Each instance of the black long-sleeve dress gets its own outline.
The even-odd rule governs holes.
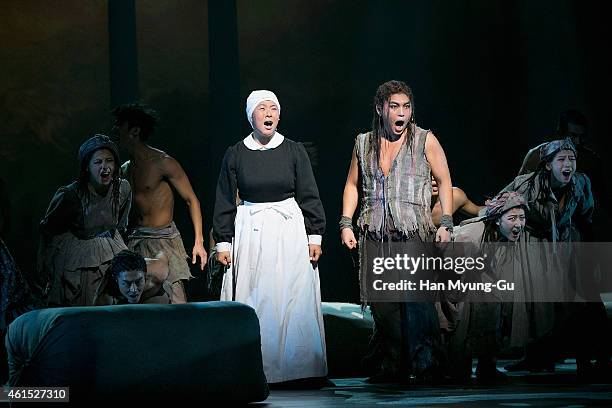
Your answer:
[[[214,237],[221,251],[232,243],[232,267],[224,276],[221,300],[237,300],[255,308],[260,321],[263,364],[268,382],[272,383],[310,377],[321,377],[327,374],[323,323],[321,309],[318,269],[309,262],[308,242],[319,243],[325,228],[325,216],[308,156],[303,146],[276,133],[266,150],[259,150],[251,136],[228,149],[224,158],[218,182],[214,218]],[[236,206],[237,193],[243,203]]]
[[[308,235],[322,235],[325,230],[325,216],[308,156],[302,144],[285,138],[277,148],[263,150],[250,150],[242,141],[228,148],[223,161],[217,189],[214,218],[214,238],[216,242],[230,242],[234,235],[234,222],[237,207],[236,202],[237,189],[239,191],[240,199],[251,203],[278,202],[293,197],[297,202],[304,216],[304,224]]]

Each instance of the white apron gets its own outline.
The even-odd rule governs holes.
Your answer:
[[[311,377],[321,377],[327,375],[326,354],[323,319],[321,309],[320,287],[318,268],[314,268],[309,260],[308,242],[302,213],[294,197],[279,202],[261,203],[245,203],[237,208],[232,256],[232,265],[224,276],[220,300],[233,300],[252,306],[258,315],[260,325],[263,366],[268,383],[273,383]]]

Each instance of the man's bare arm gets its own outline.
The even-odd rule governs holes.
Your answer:
[[[472,202],[467,196],[464,191],[457,187],[453,187],[453,195],[454,205],[456,206],[455,210],[460,212],[468,216],[472,217],[476,217],[481,209],[485,206],[479,206]]]
[[[195,241],[192,253],[192,263],[195,264],[199,256],[202,271],[207,259],[207,254],[203,245],[202,217],[200,207],[200,203],[195,194],[188,178],[186,174],[178,162],[170,156],[166,156],[161,161],[161,169],[163,175],[175,189],[188,206],[194,230],[195,237]]]

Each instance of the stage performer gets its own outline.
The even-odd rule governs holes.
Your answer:
[[[40,223],[41,241],[38,260],[40,273],[46,285],[45,292],[49,306],[93,306],[96,290],[114,255],[126,248],[120,232],[127,227],[131,198],[131,190],[128,181],[119,177],[119,157],[117,147],[107,136],[98,134],[83,143],[79,150],[80,174],[77,180],[70,184],[59,188],[52,199],[45,215]]]
[[[450,337],[448,366],[451,377],[458,380],[467,381],[472,377],[472,357],[478,357],[476,372],[476,379],[482,383],[498,382],[506,379],[506,375],[496,368],[497,356],[503,344],[513,347],[520,347],[525,345],[528,339],[528,324],[524,303],[514,303],[514,292],[510,292],[507,299],[500,299],[503,303],[495,302],[483,298],[486,294],[479,294],[467,299],[460,304],[457,329]],[[512,191],[501,193],[491,200],[487,201],[483,215],[463,222],[454,229],[453,241],[474,244],[485,253],[494,256],[488,258],[489,271],[476,280],[496,282],[501,279],[514,283],[517,293],[524,294],[523,283],[529,280],[527,271],[518,271],[521,265],[520,259],[527,253],[524,247],[524,231],[528,207],[525,199],[521,194]]]
[[[527,215],[526,239],[532,242],[568,242],[589,241],[593,239],[592,218],[595,205],[589,176],[576,171],[578,150],[570,139],[554,140],[540,147],[540,162],[535,172],[519,176],[503,191],[517,191],[524,195],[530,208]],[[606,315],[603,303],[599,302],[575,303],[540,303],[531,304],[532,320],[536,323],[534,341],[527,346],[525,359],[506,367],[510,371],[554,369],[556,363],[570,347],[576,347],[578,374],[590,377],[595,372],[609,372],[609,357],[606,327]],[[546,267],[541,269],[553,272],[559,268],[554,267],[556,256],[548,254],[543,260],[547,262]],[[592,359],[598,360],[595,365],[591,364]],[[551,280],[557,277],[551,276]]]
[[[161,252],[154,258],[144,258],[139,254],[128,250],[124,250],[115,255],[106,274],[106,278],[100,286],[96,298],[95,305],[136,304],[170,304],[171,288],[167,280],[169,272],[169,265],[167,256]]]
[[[365,244],[367,240],[380,243],[389,241],[406,242],[418,242],[449,241],[453,226],[452,214],[452,185],[445,154],[433,132],[417,127],[414,117],[414,101],[411,89],[402,81],[389,81],[379,86],[374,99],[372,131],[357,136],[343,196],[343,207],[340,225],[342,243],[351,250],[358,245],[352,227],[352,219],[361,194],[361,210],[357,223],[359,232],[361,301],[370,305],[376,327],[370,345],[371,351],[366,360],[373,372],[370,382],[402,381],[413,375],[419,380],[429,381],[437,377],[443,356],[436,310],[432,302],[385,303],[369,301],[364,283],[367,270]],[[442,211],[441,225],[436,232],[431,213],[432,192],[431,175],[437,180]],[[361,192],[357,189],[361,179]]]
[[[327,375],[325,341],[317,263],[321,254],[321,240],[325,227],[325,215],[309,159],[303,145],[286,138],[277,131],[281,107],[275,94],[267,90],[257,90],[250,93],[246,103],[246,115],[254,131],[243,140],[228,148],[223,161],[218,182],[213,226],[214,238],[217,243],[217,258],[223,265],[231,265],[223,280],[221,299],[238,301],[252,306],[258,315],[260,323],[264,371],[269,383],[278,383],[301,379],[321,378]],[[241,206],[236,204],[237,190],[240,194]]]
[[[195,194],[188,178],[178,161],[162,151],[150,146],[147,142],[154,130],[158,120],[157,113],[141,104],[129,104],[116,107],[112,113],[115,119],[115,132],[118,133],[120,145],[126,149],[130,158],[121,168],[123,176],[130,181],[133,192],[133,204],[127,240],[128,248],[146,257],[154,257],[160,250],[168,256],[170,263],[170,273],[168,280],[172,286],[172,303],[187,303],[184,282],[192,277],[187,259],[191,259],[192,264],[196,264],[198,256],[202,271],[208,257],[203,245],[202,218],[199,201]],[[195,242],[189,258],[186,253],[181,236],[173,220],[174,214],[174,196],[174,189],[188,206],[195,236]]]

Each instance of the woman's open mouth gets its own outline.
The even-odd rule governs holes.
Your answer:
[[[511,231],[511,237],[514,239],[512,240],[517,240],[521,234],[522,228],[513,228]]]
[[[110,171],[103,171],[100,176],[102,183],[105,183],[110,182],[111,178],[111,174]]]

